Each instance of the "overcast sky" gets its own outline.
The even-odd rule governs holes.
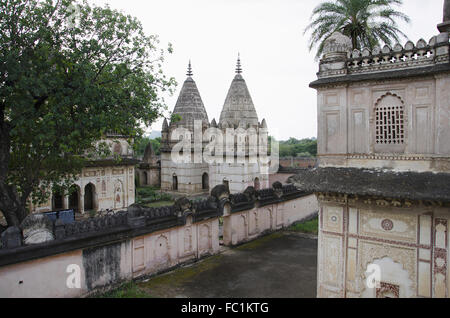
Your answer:
[[[194,77],[211,121],[214,117],[218,121],[229,87],[234,76],[237,56],[240,51],[244,77],[253,99],[260,121],[266,118],[271,135],[282,140],[292,137],[305,138],[317,136],[316,92],[308,87],[309,83],[316,79],[318,64],[314,59],[315,53],[307,50],[308,35],[303,35],[303,30],[309,22],[311,11],[322,1],[315,0],[90,0],[98,4],[109,3],[111,7],[137,17],[142,22],[146,33],[159,35],[162,47],[171,42],[175,52],[167,57],[164,70],[167,75],[175,77],[179,84],[175,95],[166,99],[170,110],[174,108],[178,94],[185,79],[188,60],[192,60]],[[438,32],[435,26],[442,21],[443,0],[405,0],[400,10],[409,15],[412,21],[410,25],[402,25],[402,29],[415,44],[421,37],[427,41]],[[161,131],[162,119],[153,125],[150,129]]]

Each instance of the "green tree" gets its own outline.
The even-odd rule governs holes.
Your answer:
[[[398,27],[397,20],[401,20],[409,23],[410,20],[408,16],[393,7],[402,5],[403,0],[335,0],[333,1],[326,1],[322,3],[315,8],[311,17],[312,22],[305,28],[305,33],[312,30],[309,45],[310,51],[318,44],[317,56],[319,59],[322,54],[325,40],[337,31],[351,38],[353,49],[360,49],[367,48],[372,49],[375,45],[380,45],[380,41],[391,46],[394,42],[399,42],[401,36],[406,38],[406,36]]]
[[[140,157],[144,155],[146,147],[150,143],[152,144],[152,148],[154,152],[155,155],[160,155],[161,137],[155,138],[156,139],[151,139],[148,137],[140,137],[142,138],[137,138],[135,142],[135,153],[137,157]]]
[[[129,136],[139,136],[142,132],[139,127],[143,124],[149,125],[157,119],[166,108],[160,94],[166,91],[172,92],[175,81],[165,76],[162,70],[162,64],[166,50],[160,50],[157,36],[149,36],[144,33],[141,23],[135,18],[121,13],[108,7],[93,6],[82,0],[1,0],[0,5],[0,208],[9,226],[19,225],[28,213],[27,203],[30,198],[36,203],[45,201],[52,187],[67,188],[80,172],[86,161],[104,151],[95,144],[110,130]],[[170,44],[167,51],[171,52]]]

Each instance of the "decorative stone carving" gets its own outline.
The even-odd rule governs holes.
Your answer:
[[[228,188],[224,185],[219,185],[215,187],[214,187],[212,191],[211,192],[211,196],[215,197],[218,201],[225,199],[228,199],[230,195],[230,192]]]
[[[325,58],[329,57],[332,53],[346,53],[352,49],[352,43],[350,38],[346,36],[339,32],[335,32],[326,40],[325,41],[323,51],[323,57]]]
[[[17,227],[10,227],[7,229],[1,234],[2,248],[7,249],[11,249],[19,247],[22,245],[22,234],[19,228]]]
[[[54,239],[53,230],[53,224],[51,220],[46,216],[42,214],[31,214],[22,222],[21,226],[24,238],[24,242],[26,245],[39,244],[55,240]]]
[[[394,225],[394,224],[391,220],[387,219],[386,219],[384,220],[383,220],[381,225],[384,230],[387,231],[391,231],[393,229]]]

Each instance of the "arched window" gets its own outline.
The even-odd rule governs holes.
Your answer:
[[[405,130],[405,110],[403,102],[398,96],[388,93],[388,94],[379,99],[375,108],[375,152],[403,152],[405,147],[405,141],[406,137]]]
[[[95,210],[95,186],[91,183],[90,183],[85,187],[84,204],[84,209],[86,212],[89,211]]]
[[[63,197],[59,192],[55,192],[53,193],[52,204],[52,209],[53,211],[62,210],[63,208]]]
[[[209,177],[208,173],[204,173],[202,177],[202,189],[205,190],[209,190]]]
[[[148,175],[146,171],[144,171],[142,175],[143,176],[142,185],[144,186],[148,185]]]
[[[78,186],[77,185],[73,185],[70,187],[69,194],[69,209],[71,209],[75,211],[75,212],[79,212],[79,208],[80,208],[79,204],[80,196],[80,190]]]
[[[178,191],[178,177],[175,175],[173,175],[173,179],[172,188],[173,191]]]

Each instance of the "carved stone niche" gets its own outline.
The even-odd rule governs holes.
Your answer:
[[[229,189],[224,185],[222,184],[213,188],[211,192],[211,196],[215,197],[218,201],[220,201],[224,199],[229,199],[230,193]]]
[[[53,222],[46,216],[42,214],[32,214],[27,216],[20,226],[22,230],[25,245],[29,245],[45,243],[54,240],[53,227]]]
[[[11,249],[19,247],[22,245],[22,235],[20,229],[17,227],[10,227],[7,229],[1,234],[2,248],[9,249]]]

